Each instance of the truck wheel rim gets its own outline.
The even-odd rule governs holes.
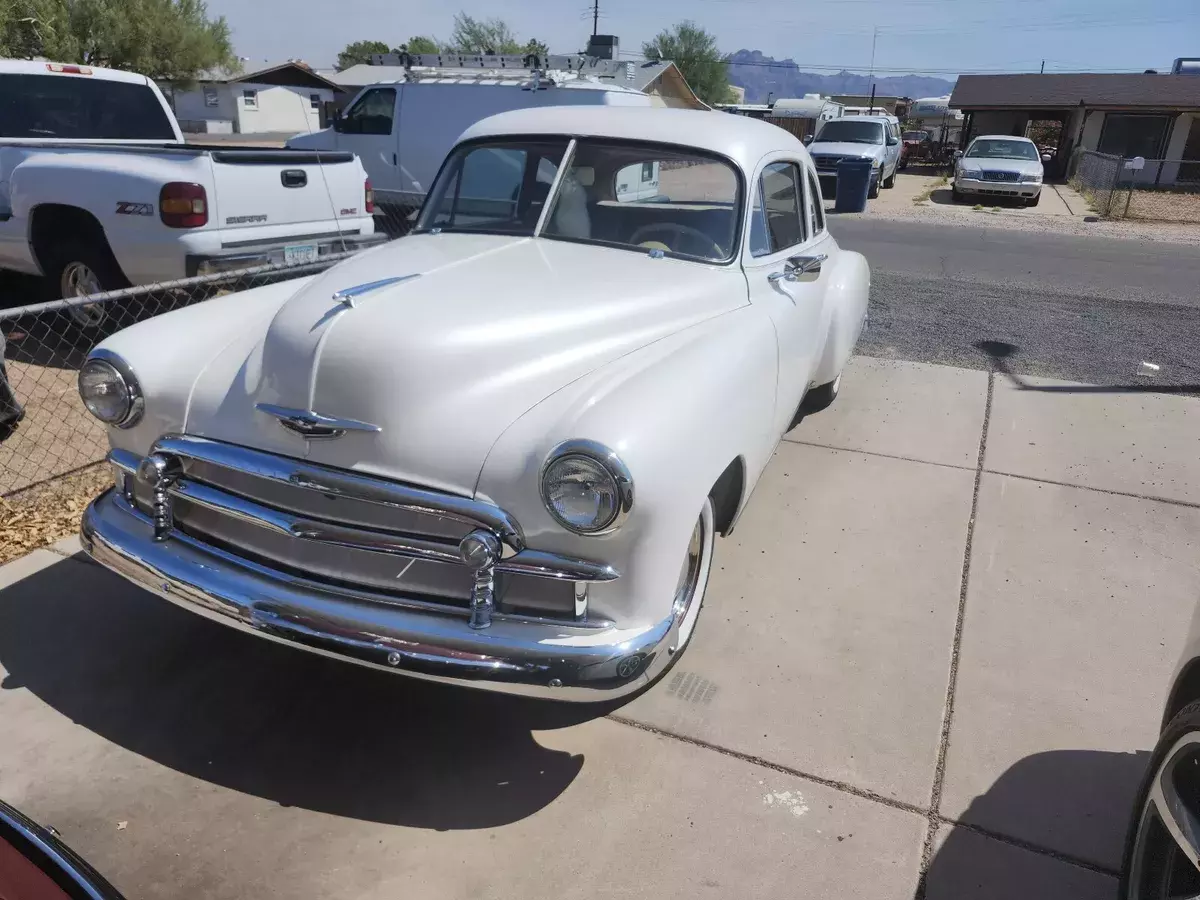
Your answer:
[[[714,538],[712,501],[707,499],[692,533],[681,569],[674,604],[679,627],[677,648],[682,648],[689,639],[699,614],[711,566]]]
[[[1183,736],[1164,757],[1152,780],[1142,811],[1130,864],[1127,900],[1178,900],[1200,896],[1200,731]]]
[[[79,297],[101,292],[103,288],[98,277],[86,264],[79,262],[72,262],[65,267],[62,273],[60,285],[63,298]],[[105,314],[102,304],[88,304],[68,307],[68,313],[75,322],[86,327],[95,327],[104,320]]]

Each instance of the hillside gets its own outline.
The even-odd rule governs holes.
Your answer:
[[[730,83],[745,89],[747,103],[765,103],[769,93],[773,93],[774,99],[801,97],[807,93],[819,93],[826,96],[845,94],[869,94],[871,81],[868,76],[844,71],[835,74],[821,75],[802,71],[793,59],[776,60],[764,55],[760,51],[743,49],[731,54],[728,70]],[[879,76],[874,79],[877,96],[905,96],[913,99],[948,95],[951,91],[955,82],[939,78],[915,75]],[[763,65],[767,63],[778,63],[779,65]]]

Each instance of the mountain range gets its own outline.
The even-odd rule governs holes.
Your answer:
[[[849,94],[869,95],[872,81],[869,76],[845,71],[827,75],[804,72],[792,58],[777,60],[758,51],[742,49],[729,56],[728,77],[731,84],[745,89],[745,103],[766,103],[769,94],[775,99],[803,97],[807,93],[819,93],[826,96]],[[902,96],[914,99],[949,95],[955,83],[942,78],[914,75],[896,76],[878,76],[873,79],[877,96]]]

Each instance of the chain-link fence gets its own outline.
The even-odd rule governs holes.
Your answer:
[[[1072,185],[1091,202],[1093,208],[1100,216],[1200,224],[1200,160],[1125,158],[1084,150],[1079,156],[1071,180]]]

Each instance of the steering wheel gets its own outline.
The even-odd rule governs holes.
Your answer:
[[[628,239],[631,244],[639,244],[643,242],[647,235],[657,232],[667,232],[679,235],[687,239],[701,242],[711,248],[713,252],[708,258],[717,259],[724,259],[727,255],[724,250],[710,237],[698,229],[690,226],[667,222],[653,223],[639,227]],[[695,255],[706,256],[702,253]]]

